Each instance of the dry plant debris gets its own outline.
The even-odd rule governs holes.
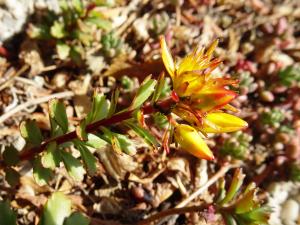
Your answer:
[[[299,0],[181,0],[90,0],[76,0],[50,1],[45,5],[18,0],[14,8],[9,0],[0,2],[0,24],[4,24],[0,37],[0,225],[28,224],[53,225],[73,224],[77,225],[94,224],[248,224],[295,225],[300,223],[300,8]],[[21,10],[20,16],[28,15],[27,20],[17,21],[18,17],[12,17],[17,9]],[[20,30],[17,34],[8,27],[14,26]]]

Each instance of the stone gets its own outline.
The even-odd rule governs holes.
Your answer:
[[[295,200],[291,199],[289,199],[283,204],[281,214],[281,218],[285,223],[286,224],[291,224],[291,222],[295,222],[298,217],[299,213],[299,205]]]

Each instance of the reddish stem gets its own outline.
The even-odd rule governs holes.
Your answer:
[[[48,144],[52,142],[56,142],[57,144],[61,144],[65,142],[70,141],[76,138],[77,138],[76,131],[73,131],[66,134],[52,138],[49,139],[43,142],[41,145],[33,147],[28,149],[25,149],[19,154],[20,160],[27,160],[31,159],[37,154],[42,152],[46,148]],[[91,133],[95,131],[101,126],[106,126],[121,122],[123,121],[131,118],[133,113],[136,110],[129,110],[131,111],[127,111],[120,113],[116,114],[112,117],[97,121],[86,126],[86,131],[87,133]],[[155,104],[155,106],[148,104],[142,107],[141,109],[145,115],[153,113],[164,109],[165,111],[170,109],[176,103],[172,98],[168,98]],[[1,166],[1,161],[0,164]]]

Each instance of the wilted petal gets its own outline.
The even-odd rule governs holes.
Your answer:
[[[175,66],[175,65],[171,54],[168,47],[167,46],[164,36],[161,36],[160,39],[161,51],[163,63],[164,63],[165,67],[174,82]]]
[[[240,130],[247,127],[248,126],[247,122],[235,116],[225,113],[209,113],[205,118],[203,127],[200,130],[206,133],[217,133],[232,132]]]
[[[174,136],[176,141],[184,150],[197,157],[203,159],[210,160],[214,159],[213,153],[211,151],[205,142],[200,135],[197,130],[190,126],[184,124],[180,124],[175,127],[174,132]]]

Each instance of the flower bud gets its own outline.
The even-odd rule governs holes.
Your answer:
[[[174,132],[175,141],[186,151],[195,156],[199,158],[209,160],[213,160],[214,158],[213,154],[209,148],[196,129],[188,125],[182,124],[180,124],[175,127]]]

